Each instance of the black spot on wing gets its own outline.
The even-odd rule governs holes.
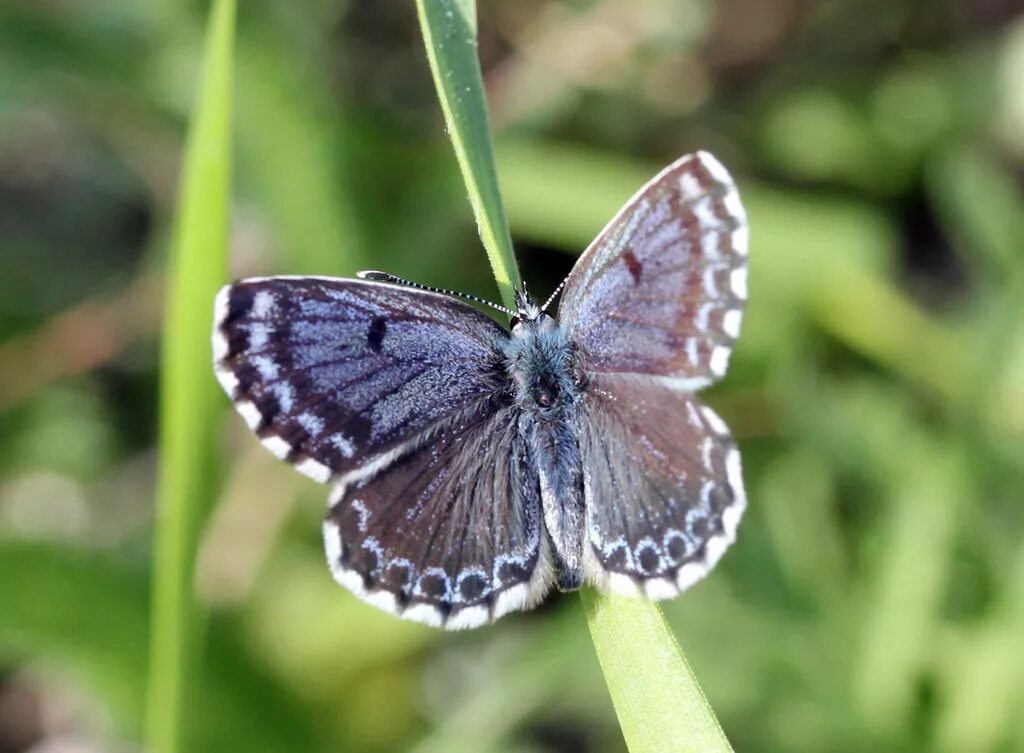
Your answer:
[[[444,598],[447,592],[447,580],[443,575],[435,574],[423,575],[419,582],[420,589],[423,595],[433,601]]]
[[[687,542],[680,534],[669,538],[667,548],[667,552],[672,562],[680,562],[687,553]]]
[[[234,399],[238,394],[245,395],[250,394],[254,387],[260,386],[261,378],[255,366],[248,362],[243,362],[235,366],[234,370],[234,374],[238,381],[238,385],[234,395],[230,396]]]
[[[657,571],[659,564],[659,557],[657,551],[653,548],[645,548],[640,550],[639,562],[638,563],[644,574],[652,574]]]
[[[226,331],[225,335],[228,345],[226,359],[232,359],[248,350],[250,338],[248,330],[244,328],[231,328]]]
[[[256,430],[259,435],[264,437],[272,433],[269,426],[281,411],[280,404],[276,396],[268,393],[264,393],[252,398],[253,403],[260,415],[261,421]]]
[[[228,309],[225,321],[225,324],[246,316],[252,308],[255,294],[253,287],[247,286],[237,285],[232,287],[228,299]]]
[[[531,573],[531,569],[522,562],[512,561],[501,563],[497,573],[499,581],[505,583],[523,582],[529,580]]]
[[[378,587],[391,593],[395,596],[398,604],[404,606],[410,601],[415,574],[410,565],[399,562],[389,562],[377,582]]]
[[[459,587],[460,594],[466,603],[476,601],[482,597],[489,584],[485,577],[481,575],[470,575],[463,578]]]
[[[370,439],[373,427],[371,420],[365,414],[359,413],[351,416],[343,425],[343,433],[358,445],[364,443]]]
[[[367,342],[368,346],[373,352],[378,353],[381,351],[382,344],[387,328],[387,322],[385,317],[377,316],[372,319],[369,328],[367,336]]]
[[[372,587],[376,580],[377,575],[382,563],[376,551],[371,548],[365,547],[360,547],[350,554],[349,565],[361,573],[363,578],[364,586],[368,588]]]

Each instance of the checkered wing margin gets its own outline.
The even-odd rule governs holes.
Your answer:
[[[516,409],[506,405],[495,412],[477,407],[448,418],[418,442],[402,451],[384,472],[338,482],[323,529],[328,561],[335,578],[364,600],[402,618],[450,629],[472,628],[491,621],[510,611],[528,608],[538,602],[551,586],[551,570],[541,529],[539,480],[517,428]]]
[[[499,348],[507,335],[498,324],[470,306],[441,295],[373,281],[296,277],[246,279],[222,289],[217,297],[213,343],[217,377],[240,413],[270,451],[321,483],[356,470],[387,463],[391,454],[441,420],[464,408],[487,403],[507,388]]]
[[[560,322],[577,348],[582,369],[598,373],[638,373],[660,377],[679,388],[695,391],[724,376],[734,341],[738,337],[747,290],[747,256],[748,232],[745,213],[730,175],[715,158],[703,151],[677,160],[642,188],[624,207],[583,254],[567,280],[559,311]]]
[[[583,468],[589,545],[584,561],[586,576],[595,585],[629,595],[643,594],[652,599],[671,598],[708,573],[731,543],[746,505],[739,454],[725,424],[713,411],[700,405],[692,395],[655,380],[631,375],[596,375],[581,408],[579,437]]]

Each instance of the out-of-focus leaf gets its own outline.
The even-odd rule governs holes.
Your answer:
[[[238,142],[247,174],[276,229],[287,274],[351,274],[357,268],[369,265],[366,230],[352,195],[345,189],[349,183],[343,150],[348,141],[342,113],[321,100],[313,76],[299,69],[273,33],[252,28],[240,31],[238,75]]]
[[[1021,546],[1012,560],[995,606],[988,618],[982,624],[966,626],[962,633],[947,643],[949,650],[938,665],[939,681],[944,712],[939,721],[937,735],[939,749],[953,753],[966,750],[983,752],[1004,749],[1002,745],[1017,732],[1014,725],[1019,725],[1021,706],[1024,701],[1024,653],[1019,649],[1024,632],[1024,601],[1019,597],[1024,591],[1024,546]]]
[[[1015,184],[1013,174],[976,149],[964,146],[954,146],[939,154],[929,163],[928,186],[936,212],[948,235],[968,262],[985,278],[985,292],[976,328],[981,344],[970,360],[971,396],[974,401],[967,412],[972,420],[985,417],[998,434],[1014,438],[1017,449],[1024,438],[1024,386],[1024,323],[1024,196]]]
[[[872,570],[874,575],[862,613],[864,622],[861,648],[853,676],[854,699],[869,724],[879,733],[894,735],[913,708],[919,681],[935,657],[926,649],[938,636],[941,601],[948,578],[959,512],[972,500],[961,458],[947,449],[904,435],[903,442],[912,443],[905,454],[907,460],[904,475],[898,484]]]
[[[145,696],[146,660],[147,596],[146,575],[108,557],[47,545],[0,540],[0,604],[0,650],[9,655],[36,657],[72,672],[91,691],[96,693],[110,710],[119,732],[129,736],[138,734]]]
[[[214,295],[226,276],[226,251],[229,219],[232,79],[235,15],[235,0],[218,0],[211,9],[200,89],[186,145],[174,245],[171,254],[161,368],[160,468],[157,495],[149,694],[147,701],[147,747],[151,753],[176,753],[181,750],[196,700],[193,676],[197,669],[201,617],[194,598],[193,575],[199,533],[215,498],[215,428],[219,391],[211,371],[210,337]]]

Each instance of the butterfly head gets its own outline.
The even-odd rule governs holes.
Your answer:
[[[553,322],[550,316],[545,313],[541,307],[537,305],[527,291],[524,284],[523,289],[515,291],[516,312],[511,321],[513,336],[527,328],[535,328],[546,323],[545,320]]]

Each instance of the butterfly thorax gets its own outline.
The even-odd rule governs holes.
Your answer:
[[[582,553],[585,517],[582,493],[582,468],[576,434],[579,393],[574,380],[574,353],[564,331],[552,317],[538,309],[532,311],[521,305],[518,320],[513,327],[506,349],[507,370],[515,389],[515,402],[520,412],[519,431],[526,441],[539,475],[545,525],[553,551],[558,585],[562,590],[573,590],[581,585],[583,576]]]
[[[530,413],[539,421],[560,421],[574,405],[574,387],[572,377],[572,352],[564,333],[553,318],[541,312],[536,319],[523,319],[514,325],[506,351],[508,371],[516,387],[516,401],[521,409]]]

